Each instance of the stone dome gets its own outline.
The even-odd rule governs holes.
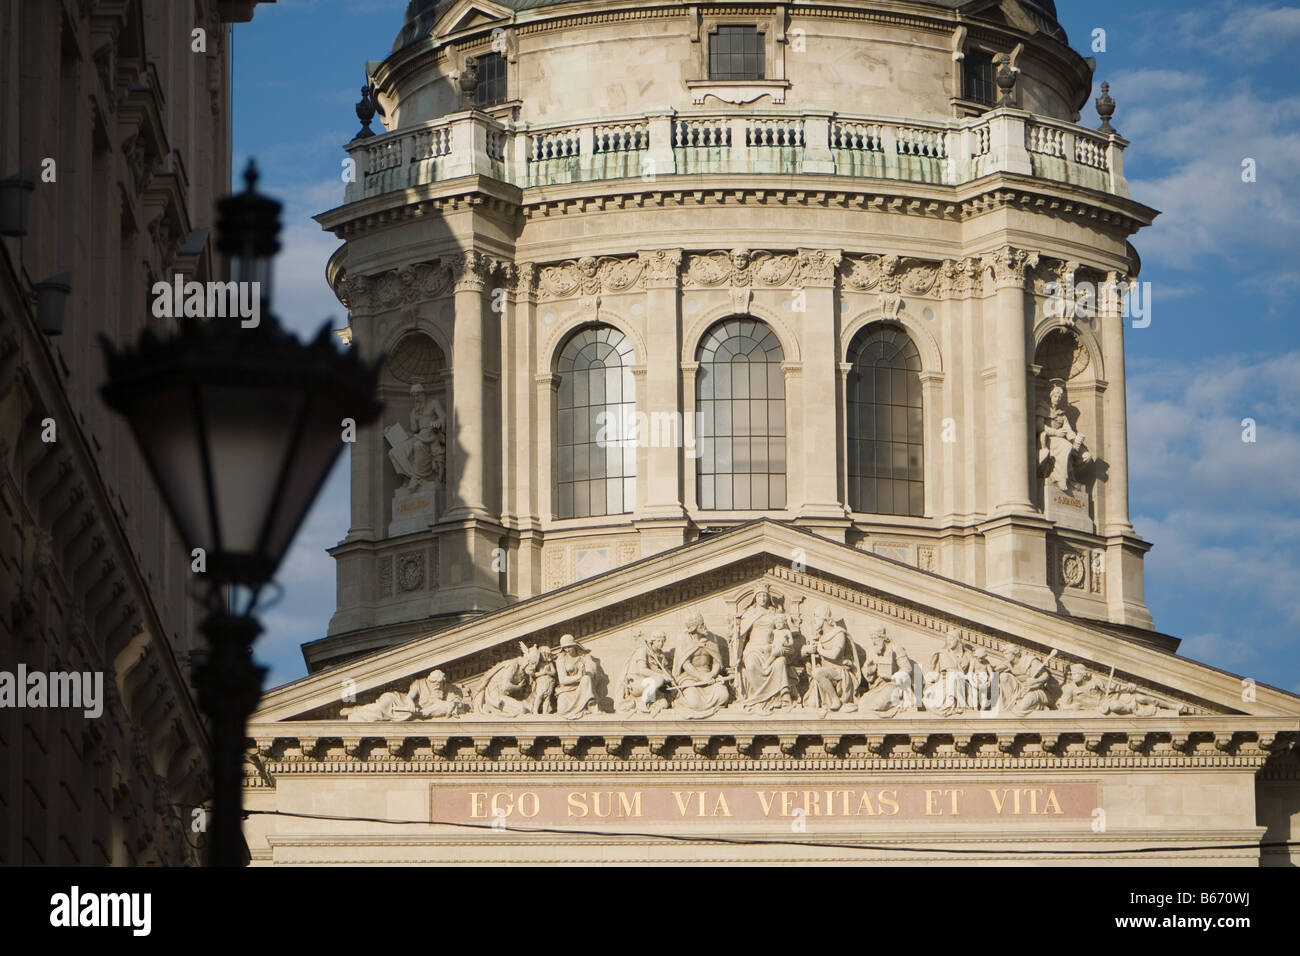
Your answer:
[[[402,29],[393,45],[393,52],[400,50],[417,39],[430,34],[439,18],[459,0],[409,0]],[[1065,34],[1058,22],[1055,0],[1019,0],[1020,4],[1040,25],[1048,33],[1057,39],[1066,42]],[[493,0],[498,4],[519,11],[576,2],[580,0]],[[912,0],[916,3],[953,10],[958,10],[970,4],[970,0]]]

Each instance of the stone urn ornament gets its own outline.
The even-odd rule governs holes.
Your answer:
[[[1109,83],[1104,81],[1101,85],[1101,94],[1095,102],[1098,115],[1102,121],[1099,131],[1106,133],[1116,133],[1110,122],[1111,118],[1114,114],[1116,105],[1114,100],[1109,94]]]
[[[362,125],[360,131],[354,136],[354,140],[367,138],[376,135],[369,126],[377,112],[381,117],[386,115],[383,109],[379,104],[377,98],[377,91],[374,83],[367,78],[367,83],[361,89],[361,100],[357,103],[355,108],[356,114]]]
[[[1018,71],[1010,65],[1011,57],[1005,53],[1000,53],[995,56],[994,61],[997,66],[995,73],[995,81],[999,91],[998,107],[1015,107],[1014,92]]]
[[[466,56],[464,68],[457,79],[458,86],[467,104],[473,106],[477,87],[477,59],[473,56]]]

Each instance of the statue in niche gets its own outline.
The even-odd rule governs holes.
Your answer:
[[[626,710],[634,709],[641,714],[657,714],[669,705],[669,696],[676,688],[668,655],[665,653],[666,635],[663,631],[657,631],[647,636],[640,632],[636,634],[638,645],[627,662],[621,683],[621,709]]]
[[[693,611],[686,619],[686,628],[672,656],[672,708],[674,715],[689,719],[708,718],[730,702],[732,695],[731,684],[736,678],[735,674],[727,672],[725,643],[705,626],[702,614]]]
[[[598,661],[590,656],[588,651],[572,635],[566,634],[561,639],[555,658],[557,685],[553,695],[555,703],[555,713],[569,719],[575,719],[597,711],[599,703],[596,686],[600,674]]]
[[[1071,663],[1067,671],[1067,679],[1063,684],[1057,708],[1063,711],[1098,710],[1105,693],[1083,663]]]
[[[389,458],[397,472],[407,479],[405,487],[407,491],[417,491],[426,484],[440,486],[444,478],[446,455],[446,429],[444,409],[438,400],[425,392],[421,384],[413,384],[410,390],[413,406],[409,415],[409,434],[398,424],[391,425],[384,433],[390,444]]]
[[[999,672],[999,708],[1021,716],[1048,709],[1048,688],[1052,680],[1047,661],[1057,654],[1054,649],[1046,660],[1014,648],[1010,649],[1006,668]]]
[[[401,721],[446,718],[455,717],[469,709],[462,699],[460,691],[448,681],[443,671],[434,669],[425,677],[416,679],[405,694],[394,691],[383,692],[374,703],[344,709],[340,712],[350,722]]]
[[[746,711],[767,713],[788,708],[794,705],[796,683],[792,669],[794,650],[794,631],[786,614],[760,615],[749,630],[748,638],[741,652],[739,669],[744,688],[742,702]]]
[[[862,665],[858,649],[841,623],[836,620],[830,606],[822,604],[814,610],[812,629],[799,653],[806,661],[809,683],[805,704],[818,709],[850,713],[857,711],[856,696],[862,681]]]
[[[1070,422],[1064,382],[1056,378],[1052,382],[1047,405],[1039,410],[1038,456],[1040,473],[1065,493],[1073,493],[1072,484],[1079,486],[1078,469],[1093,461],[1082,434],[1076,432]]]
[[[535,712],[538,702],[534,694],[534,677],[543,659],[543,649],[535,645],[526,645],[520,642],[521,655],[498,664],[489,671],[482,686],[473,699],[473,708],[476,713],[492,716],[515,716]]]
[[[951,627],[947,633],[943,648],[932,656],[929,671],[926,676],[928,683],[937,684],[933,704],[927,697],[927,709],[944,716],[962,713],[969,706],[976,706],[971,700],[969,675],[972,659],[969,649],[961,640],[960,630]]]

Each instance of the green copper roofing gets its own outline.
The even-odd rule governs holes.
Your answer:
[[[393,46],[394,53],[415,41],[431,34],[436,23],[458,0],[408,0],[404,25]],[[1058,22],[1054,0],[1016,0],[1038,22],[1043,30],[1062,42],[1066,42],[1065,34]],[[581,1],[579,0],[492,0],[497,5],[520,11]],[[985,5],[980,0],[912,0],[916,3],[953,10]]]

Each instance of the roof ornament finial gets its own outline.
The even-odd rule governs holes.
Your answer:
[[[1012,58],[1008,53],[999,53],[993,58],[996,65],[995,81],[999,91],[997,107],[1012,107],[1016,106],[1014,93],[1018,72],[1011,64]]]
[[[367,138],[376,135],[369,126],[377,112],[381,117],[386,114],[377,99],[377,89],[372,79],[367,75],[366,83],[361,89],[361,100],[355,105],[356,114],[362,125],[361,130],[354,136],[354,140]]]
[[[457,83],[465,101],[465,105],[472,108],[475,104],[475,95],[478,83],[477,70],[477,58],[472,55],[465,58],[464,68],[457,78]]]
[[[1109,83],[1104,81],[1101,85],[1101,95],[1095,102],[1098,115],[1102,119],[1102,124],[1099,128],[1100,132],[1112,134],[1117,132],[1112,126],[1110,120],[1114,113],[1116,104],[1109,94]]]

